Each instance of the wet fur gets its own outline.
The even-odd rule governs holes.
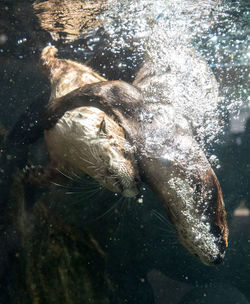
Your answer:
[[[73,172],[79,175],[83,174],[87,174],[94,178],[104,187],[114,192],[119,192],[126,196],[134,196],[138,194],[138,186],[139,176],[136,161],[134,155],[134,148],[126,141],[124,132],[117,122],[113,121],[106,113],[99,109],[93,108],[91,101],[88,106],[67,108],[67,112],[63,110],[62,114],[56,121],[53,119],[54,124],[52,128],[45,127],[45,138],[49,153],[52,166],[66,172]],[[49,104],[49,108],[53,106],[55,100],[62,100],[61,108],[63,106],[64,96],[78,88],[94,84],[105,84],[107,81],[88,67],[70,60],[58,59],[54,57],[58,50],[52,46],[48,46],[42,51],[41,60],[41,64],[43,69],[51,83],[51,95]]]
[[[168,111],[174,110],[171,105],[164,105],[164,101],[157,104],[144,103],[140,89],[149,82],[146,75],[141,76],[140,71],[134,84],[139,88],[120,81],[108,81],[86,85],[75,90],[63,97],[53,100],[44,113],[44,122],[45,128],[50,128],[58,121],[65,111],[81,106],[95,106],[114,118],[122,127],[130,144],[137,147],[137,156],[141,177],[158,196],[162,202],[172,223],[177,231],[180,240],[190,253],[198,257],[206,264],[217,264],[223,259],[228,236],[225,207],[219,182],[204,154],[192,136],[191,129],[186,122],[186,129],[181,130],[177,119],[181,119],[183,123],[186,118],[175,115],[168,120]],[[164,156],[168,150],[168,145],[183,154],[181,161],[177,158],[171,160]],[[184,183],[183,186],[191,200],[182,197],[173,183],[175,178]],[[184,137],[188,142],[187,151],[180,150]],[[176,126],[170,138],[168,132],[169,125]],[[159,136],[154,135],[160,130],[161,132]],[[188,216],[184,213],[185,209],[189,212]],[[150,122],[147,122],[147,117],[151,117]],[[202,217],[206,218],[203,224]],[[164,115],[159,114],[160,109]]]

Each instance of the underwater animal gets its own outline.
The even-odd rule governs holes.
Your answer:
[[[104,187],[114,192],[118,192],[127,197],[133,197],[139,193],[139,174],[137,164],[134,155],[134,149],[126,139],[123,129],[111,118],[106,113],[95,107],[88,106],[66,111],[53,127],[44,131],[44,134],[50,158],[50,166],[70,175],[80,175],[87,174],[96,180]],[[42,51],[41,60],[42,67],[50,81],[51,85],[51,94],[49,103],[58,98],[64,96],[75,89],[83,86],[89,84],[101,82],[106,82],[106,79],[95,73],[92,69],[85,65],[74,62],[70,60],[58,59],[54,57],[58,49],[52,46],[48,46]]]
[[[93,81],[78,87],[72,91],[58,97],[54,94],[51,95],[57,98],[51,99],[42,116],[43,124],[49,149],[55,149],[51,143],[54,139],[48,139],[48,134],[60,125],[61,130],[65,130],[70,121],[66,122],[66,117],[77,117],[77,113],[71,116],[67,113],[81,109],[97,109],[104,114],[115,122],[122,130],[129,147],[128,151],[132,150],[135,158],[129,157],[130,163],[133,168],[129,189],[138,189],[138,184],[140,180],[149,186],[156,194],[163,204],[181,242],[192,255],[196,256],[204,263],[209,265],[220,263],[224,257],[225,249],[228,244],[228,229],[226,219],[226,213],[220,184],[205,155],[194,138],[190,124],[173,106],[159,99],[159,103],[144,99],[142,87],[143,89],[149,82],[150,72],[145,74],[145,67],[138,72],[133,85],[122,81]],[[63,143],[71,145],[71,138],[66,136]],[[51,159],[59,159],[59,152],[54,156],[50,150]],[[73,129],[78,127],[77,138],[81,137],[76,120]],[[116,174],[122,181],[123,175],[116,170]],[[85,123],[90,123],[91,118],[86,118]],[[67,159],[71,158],[71,154],[67,152]],[[105,186],[112,190],[108,182]],[[67,78],[63,77],[63,81],[67,83]],[[138,192],[133,190],[129,195]],[[118,159],[122,155],[117,153]],[[50,63],[45,59],[45,64]],[[94,115],[94,111],[88,115]],[[99,129],[101,124],[102,120],[100,120]]]

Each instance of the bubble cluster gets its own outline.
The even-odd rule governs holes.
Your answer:
[[[248,12],[242,12],[236,2],[232,5],[210,1],[172,0],[168,1],[159,0],[155,1],[150,0],[144,1],[137,0],[127,1],[109,0],[109,8],[103,16],[104,26],[111,38],[111,45],[110,50],[117,53],[124,47],[135,48],[144,54],[145,61],[152,63],[157,76],[145,94],[152,101],[172,104],[178,112],[188,119],[194,129],[194,133],[201,146],[209,152],[225,130],[226,117],[229,113],[236,116],[243,103],[244,95],[246,96],[246,87],[242,79],[247,72],[247,62],[249,62],[249,52],[247,48],[247,39],[244,29],[244,21],[247,17]],[[241,69],[242,73],[232,86],[227,85],[222,77],[230,78],[230,73],[235,72],[235,68]],[[235,15],[242,13],[242,25],[236,23]],[[240,80],[242,82],[239,90]]]
[[[179,225],[177,231],[181,240],[190,251],[192,253],[193,249],[200,257],[204,263],[207,263],[206,258],[208,256],[215,259],[219,252],[218,245],[217,247],[218,238],[214,236],[211,232],[211,226],[209,222],[209,219],[205,213],[206,207],[202,201],[200,205],[193,200],[194,193],[189,185],[189,180],[181,179],[176,177],[169,180],[169,185],[177,194],[178,199],[171,205],[172,211],[179,220]],[[203,213],[200,215],[200,211],[202,205]]]

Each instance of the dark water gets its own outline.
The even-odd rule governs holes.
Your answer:
[[[59,49],[59,57],[69,58],[79,61],[88,60],[89,65],[108,78],[132,81],[146,53],[137,48],[119,47],[119,52],[112,52],[108,45],[113,41],[105,29],[100,29],[94,34],[98,42],[93,46],[91,38],[83,36],[71,44],[60,40],[55,42],[47,32],[42,29],[32,10],[32,1],[2,1],[0,5],[1,12],[0,25],[0,78],[1,86],[0,97],[1,181],[4,186],[1,202],[0,303],[162,303],[237,303],[241,304],[250,303],[250,156],[250,141],[249,78],[249,53],[247,49],[249,32],[249,6],[246,1],[226,3],[217,22],[193,39],[193,43],[212,68],[220,87],[220,94],[225,97],[222,106],[223,132],[218,132],[216,140],[212,145],[212,152],[219,160],[215,169],[221,184],[226,205],[230,233],[228,249],[223,264],[209,268],[190,255],[180,244],[165,216],[164,210],[154,195],[148,190],[143,191],[145,202],[141,205],[132,200],[127,201],[105,191],[95,192],[97,185],[90,181],[78,182],[69,189],[63,190],[58,199],[57,188],[48,191],[41,189],[26,189],[18,181],[16,169],[32,164],[45,164],[47,152],[41,139],[29,147],[27,143],[27,132],[33,139],[40,131],[35,122],[43,106],[49,84],[38,68],[41,49],[50,41]],[[25,115],[25,124],[21,123],[10,133],[15,143],[6,148],[3,140],[26,110],[31,107],[34,116]],[[84,184],[83,194],[68,193]],[[46,206],[46,210],[35,206]]]

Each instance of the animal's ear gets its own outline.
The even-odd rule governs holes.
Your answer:
[[[105,117],[103,117],[103,119],[100,124],[99,131],[100,134],[101,132],[106,134],[107,132],[106,128],[106,124]]]

